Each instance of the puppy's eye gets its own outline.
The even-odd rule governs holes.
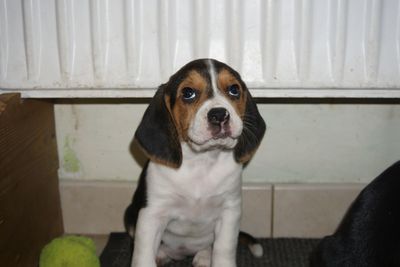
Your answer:
[[[232,84],[234,85],[230,85],[228,88],[228,92],[230,96],[237,98],[239,98],[240,94],[240,90],[238,85],[236,84]]]
[[[195,89],[188,87],[186,87],[182,89],[182,95],[183,99],[187,101],[191,101],[195,99],[197,94]]]

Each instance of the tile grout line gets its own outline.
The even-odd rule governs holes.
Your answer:
[[[274,210],[275,192],[275,186],[273,183],[271,186],[271,206],[270,223],[270,235],[272,239],[274,236]]]

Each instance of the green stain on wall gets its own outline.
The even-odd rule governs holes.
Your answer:
[[[75,173],[79,172],[80,168],[80,163],[77,157],[75,152],[71,147],[71,142],[69,136],[66,136],[64,144],[63,159],[63,167],[65,171],[71,173]]]

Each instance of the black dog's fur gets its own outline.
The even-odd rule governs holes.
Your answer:
[[[353,203],[336,232],[333,235],[325,237],[321,242],[312,256],[311,263],[311,267],[367,267],[400,267],[400,161],[398,161],[371,182],[359,195]]]

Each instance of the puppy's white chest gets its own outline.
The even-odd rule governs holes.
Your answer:
[[[188,199],[184,202],[177,203],[175,210],[173,212],[173,218],[167,226],[167,230],[177,235],[196,237],[200,237],[213,232],[214,228],[223,208],[224,200],[222,197],[208,197],[210,198]]]
[[[200,153],[193,152],[187,144],[182,143],[183,161],[180,168],[176,169],[171,168],[158,164],[150,163],[148,171],[149,196],[164,198],[165,203],[168,199],[174,202],[178,207],[181,203],[184,205],[189,205],[212,206],[218,203],[217,199],[226,197],[228,195],[234,193],[238,190],[240,191],[242,166],[234,160],[232,151],[211,151]]]
[[[226,203],[226,200],[235,194],[236,190],[232,188],[226,187],[222,184],[210,181],[211,177],[197,177],[199,180],[188,183],[182,187],[177,187],[174,193],[168,208],[170,210],[171,218],[163,234],[162,239],[164,246],[168,248],[167,250],[170,256],[179,258],[179,255],[192,255],[199,251],[210,247],[214,241],[215,237],[215,231]],[[236,197],[240,198],[240,194]]]
[[[164,166],[156,164],[149,165],[148,174],[149,184],[149,200],[154,204],[161,206],[170,218],[162,238],[164,245],[168,247],[172,254],[177,253],[189,253],[203,249],[211,245],[214,240],[215,229],[227,204],[233,199],[240,202],[241,178],[242,167],[234,161],[232,153],[221,151],[217,153],[203,153],[200,155],[192,155],[184,150],[184,161],[179,169],[168,168]],[[186,252],[179,252],[183,247]]]

